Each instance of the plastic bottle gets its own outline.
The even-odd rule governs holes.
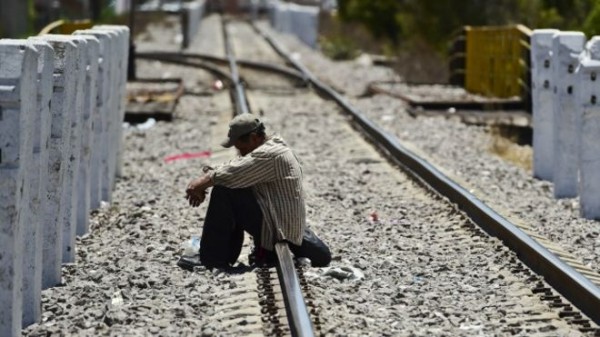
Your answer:
[[[182,247],[184,250],[183,255],[186,256],[193,256],[199,254],[200,246],[200,236],[196,235],[192,235],[190,239],[187,241],[183,243]]]

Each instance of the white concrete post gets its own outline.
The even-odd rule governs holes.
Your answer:
[[[584,47],[586,39],[584,34],[580,32],[559,32],[553,36],[553,81],[555,85],[554,90],[554,150],[553,169],[554,197],[561,198],[577,197],[578,184],[578,170],[577,117],[576,94],[575,90],[577,78],[575,71],[578,64],[578,58]]]
[[[123,125],[125,114],[127,99],[127,91],[126,87],[127,83],[127,78],[129,55],[129,46],[130,32],[128,27],[124,26],[117,26],[121,32],[122,55],[120,61],[120,74],[121,76],[119,80],[119,105],[118,140],[119,142],[116,166],[116,177],[122,177],[124,145],[124,140]],[[198,31],[200,17],[198,17],[198,22],[194,34]],[[198,10],[196,13],[197,16],[202,15]]]
[[[273,28],[277,31],[281,31],[281,24],[282,20],[281,16],[283,15],[282,10],[283,12],[282,4],[278,1],[274,2],[273,1],[272,10],[272,24]]]
[[[114,156],[115,156],[114,163],[115,166],[113,176],[122,176],[123,138],[123,133],[122,124],[124,119],[125,109],[127,74],[129,47],[129,30],[126,26],[106,25],[100,25],[93,28],[115,32],[118,34],[117,41],[118,54],[116,62],[117,71],[115,79],[117,93],[115,94],[116,102],[114,102],[116,118],[114,133],[116,142]]]
[[[578,97],[582,108],[582,114],[579,126],[580,146],[579,150],[580,178],[579,184],[580,200],[580,212],[582,217],[590,219],[600,219],[600,151],[598,144],[600,136],[600,36],[595,36],[586,44],[586,49],[580,62],[578,73],[579,93]]]
[[[81,137],[81,126],[83,122],[83,105],[84,101],[83,90],[86,73],[86,68],[84,56],[87,42],[81,37],[66,35],[45,35],[44,38],[49,38],[71,42],[75,45],[75,66],[73,70],[73,77],[75,88],[74,94],[69,99],[73,102],[69,102],[71,109],[64,109],[68,116],[70,129],[68,142],[69,146],[65,148],[68,156],[66,162],[66,168],[63,179],[63,188],[60,207],[62,208],[62,262],[74,262],[75,254],[75,242],[77,195],[77,186],[79,170]]]
[[[204,0],[200,1],[196,1],[182,4],[181,13],[182,19],[182,35],[183,37],[181,45],[182,49],[188,48],[197,32],[200,25],[200,21],[204,11]]]
[[[252,21],[256,21],[258,18],[259,5],[259,1],[257,0],[250,0],[250,10],[251,16],[250,16]]]
[[[311,6],[291,5],[291,11],[290,9],[293,33],[300,40],[312,48],[316,48],[318,37],[319,7],[315,6]]]
[[[276,27],[277,17],[278,6],[278,2],[272,0],[267,2],[267,8],[270,26],[274,28]]]
[[[115,130],[116,126],[116,109],[118,89],[115,86],[118,68],[117,61],[120,56],[118,52],[118,43],[117,39],[118,33],[110,30],[103,30],[93,27],[92,32],[98,31],[106,33],[108,35],[106,52],[102,56],[107,83],[105,96],[103,104],[105,105],[104,116],[105,135],[106,139],[103,156],[103,160],[106,160],[106,166],[103,166],[102,177],[102,200],[109,202],[112,200],[112,192],[114,184],[114,178],[116,163],[116,152],[115,150],[118,145],[118,141]]]
[[[75,109],[76,86],[76,80],[77,47],[74,42],[61,36],[49,35],[35,38],[49,43],[55,51],[53,82],[53,89],[51,109],[51,132],[49,150],[48,178],[46,196],[46,208],[43,226],[43,260],[42,288],[48,288],[59,284],[61,280],[61,266],[62,260],[64,207],[61,203],[63,192],[66,188],[65,181],[70,153],[71,115]]]
[[[42,234],[46,205],[46,197],[48,174],[48,162],[51,120],[50,107],[50,102],[52,95],[52,89],[54,66],[54,51],[48,43],[37,40],[29,40],[40,53],[37,71],[37,112],[34,118],[34,134],[31,188],[31,210],[28,217],[30,226],[26,227],[24,247],[23,272],[23,309],[22,322],[24,327],[39,321],[41,317],[42,260],[43,239]]]
[[[533,118],[533,173],[534,177],[544,180],[552,181],[553,165],[553,146],[554,142],[553,137],[553,119],[554,115],[553,104],[553,72],[552,57],[553,35],[560,31],[552,29],[539,29],[532,32],[531,39],[532,112]]]
[[[292,14],[291,13],[292,9],[291,8],[291,4],[281,2],[278,7],[278,18],[277,22],[278,28],[280,32],[289,34],[293,34],[292,20],[291,18]]]
[[[109,107],[108,103],[110,82],[109,78],[110,72],[110,67],[109,60],[111,53],[110,44],[111,34],[105,31],[99,30],[83,30],[76,33],[80,35],[88,35],[97,38],[99,42],[99,51],[98,70],[96,88],[97,92],[96,97],[96,112],[93,118],[93,135],[94,141],[92,144],[91,170],[90,205],[91,209],[99,209],[101,201],[106,194],[109,187],[108,174],[108,162],[109,144],[108,123]]]
[[[98,39],[89,35],[82,35],[77,31],[73,35],[78,36],[85,39],[87,43],[84,59],[87,68],[83,92],[84,96],[84,105],[82,113],[82,118],[80,156],[79,176],[77,186],[77,192],[76,235],[85,235],[89,230],[91,183],[92,145],[94,141],[93,123],[95,117],[98,113],[96,104],[97,88],[98,66],[100,43]]]
[[[119,132],[122,128],[122,121],[119,120],[119,109],[120,89],[118,85],[119,77],[119,62],[121,55],[121,47],[119,39],[119,33],[114,30],[106,29],[109,33],[114,35],[111,39],[113,54],[111,58],[110,94],[109,103],[110,101],[109,122],[110,147],[109,150],[109,180],[110,182],[107,201],[112,201],[112,193],[114,189],[115,183],[117,163],[119,154]]]
[[[72,35],[68,37],[73,40],[78,46],[78,62],[76,65],[77,83],[75,109],[72,123],[71,142],[71,159],[69,163],[72,165],[72,169],[70,193],[66,197],[66,201],[70,203],[70,207],[69,212],[65,214],[65,227],[63,227],[63,263],[75,262],[76,248],[77,210],[79,202],[78,195],[80,180],[79,176],[81,163],[82,145],[82,138],[86,123],[84,110],[85,104],[85,95],[87,71],[87,59],[88,47],[86,37]]]
[[[0,336],[19,336],[22,325],[22,283],[23,273],[24,241],[32,238],[23,238],[30,224],[26,222],[27,218],[23,212],[29,212],[29,196],[33,147],[33,118],[36,114],[37,68],[39,54],[35,48],[25,40],[0,40],[0,47],[0,105],[0,304]]]

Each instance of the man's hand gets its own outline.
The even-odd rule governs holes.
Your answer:
[[[205,199],[208,188],[213,185],[210,175],[206,174],[191,181],[188,185],[186,189],[186,198],[192,207],[198,207]]]
[[[197,194],[186,194],[186,198],[191,206],[193,207],[197,207],[205,200],[206,192],[206,191],[201,192],[203,193]]]

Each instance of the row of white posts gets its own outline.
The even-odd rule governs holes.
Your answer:
[[[555,198],[571,198],[580,196],[580,213],[584,218],[600,219],[600,55],[600,36],[594,37],[588,41],[582,32],[566,32],[550,29],[534,30],[531,40],[533,125],[534,177],[553,182]]]
[[[129,41],[128,27],[101,25],[69,35],[46,35],[20,40],[0,40],[0,337],[20,335],[21,328],[41,319],[41,290],[61,283],[61,264],[75,261],[75,237],[89,232],[89,210],[99,208],[101,201],[109,201],[119,168]]]
[[[318,28],[320,7],[316,6],[307,6],[284,2],[278,0],[274,1],[270,1],[268,5],[270,24],[273,28],[279,32],[295,35],[300,40],[312,48],[317,47],[319,33]]]

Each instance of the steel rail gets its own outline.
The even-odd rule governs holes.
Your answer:
[[[286,242],[278,242],[275,246],[275,250],[278,262],[277,266],[278,274],[282,289],[290,331],[294,337],[298,337],[303,336],[310,337],[314,336],[314,329],[301,291],[300,282],[295,270],[294,264],[290,250]],[[209,65],[203,62],[194,62],[184,59],[188,58],[200,60],[204,59],[208,60],[212,57],[206,58],[202,55],[198,54],[151,52],[153,53],[137,53],[136,57],[142,59],[154,60],[186,66],[195,67],[206,69],[220,78],[225,79],[234,87],[236,82],[232,77],[215,66]],[[277,72],[305,82],[305,78],[299,72],[279,67],[272,67],[272,65],[249,61],[244,61],[245,65],[268,71]],[[237,62],[234,57],[226,59],[217,57],[212,58],[215,63],[225,63],[230,64],[230,59]],[[241,90],[245,91],[242,85]],[[241,110],[236,109],[236,113]],[[237,92],[238,89],[233,89]]]
[[[224,80],[231,86],[233,86],[234,81],[232,77],[227,73],[223,71],[217,67],[213,65],[202,62],[184,60],[180,58],[172,57],[154,57],[150,55],[143,55],[138,57],[136,53],[136,58],[151,60],[155,60],[163,62],[168,63],[184,66],[199,68],[206,70],[214,75],[218,78]]]
[[[417,179],[430,186],[441,195],[447,198],[461,209],[479,226],[491,235],[497,237],[516,253],[520,260],[545,279],[549,284],[596,323],[600,325],[600,289],[589,280],[564,262],[516,226],[478,199],[464,188],[446,176],[433,165],[401,145],[396,137],[388,133],[365,117],[363,113],[354,107],[341,95],[320,81],[303,65],[292,58],[272,36],[257,25],[253,25],[256,31],[265,38],[278,53],[299,70],[304,73],[311,83],[317,90],[333,99],[353,118],[356,123],[374,143],[387,153]]]
[[[446,110],[450,108],[454,108],[458,110],[475,110],[484,112],[486,111],[525,110],[525,103],[523,100],[505,99],[491,99],[483,101],[449,100],[440,100],[436,101],[428,100],[426,101],[416,100],[400,93],[396,93],[381,87],[382,84],[393,84],[393,81],[376,81],[368,84],[368,92],[383,94],[403,100],[413,107],[419,107],[425,110]]]
[[[290,330],[293,337],[311,337],[315,336],[312,322],[302,294],[300,283],[287,242],[279,242],[275,244],[275,250],[277,257],[277,266],[278,276],[282,289],[282,294],[284,299]]]
[[[277,269],[285,305],[290,331],[293,337],[314,337],[314,328],[310,318],[309,312],[303,297],[298,276],[296,272],[292,255],[287,242],[280,241],[275,244],[275,251],[277,258]],[[239,77],[237,77],[237,70],[235,57],[232,53],[232,49],[229,40],[224,21],[222,28],[226,43],[226,51],[235,87],[236,95],[238,99],[236,103],[240,108],[235,110],[237,114],[248,113],[247,101],[245,98],[245,92],[244,87],[239,81]]]
[[[250,113],[251,110],[248,103],[245,95],[244,86],[240,79],[238,70],[232,45],[226,30],[227,21],[223,20],[222,23],[222,33],[224,38],[225,50],[229,65],[231,73],[231,77],[233,81],[234,91],[234,99],[236,110],[237,115],[246,113]]]
[[[198,53],[149,51],[147,52],[140,52],[136,53],[136,57],[155,60],[170,59],[190,59],[206,61],[224,65],[228,65],[229,61],[227,58],[206,54]],[[259,62],[248,60],[236,59],[236,63],[243,68],[245,67],[279,74],[306,84],[307,80],[303,74],[294,69],[273,64]]]

